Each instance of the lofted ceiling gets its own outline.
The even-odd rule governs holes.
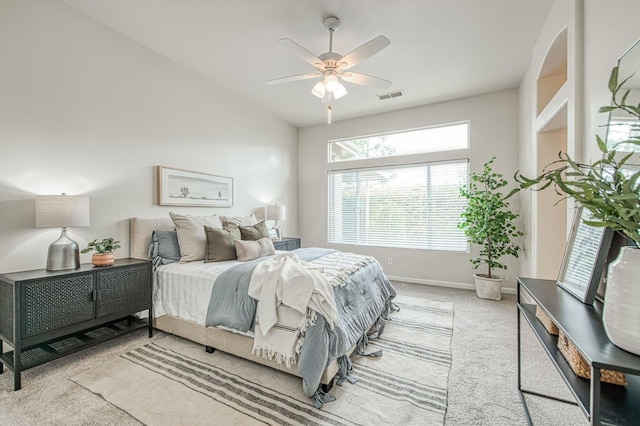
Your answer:
[[[392,44],[351,70],[393,81],[390,88],[382,90],[346,83],[349,94],[333,103],[333,121],[401,109],[517,87],[529,65],[532,49],[554,0],[235,0],[59,0],[80,12],[235,94],[261,107],[297,127],[324,123],[326,119],[325,106],[310,92],[316,80],[306,80],[268,86],[264,81],[291,75],[313,72],[312,66],[278,43],[277,39],[290,38],[318,56],[328,50],[328,33],[323,24],[323,18],[333,15],[340,19],[341,25],[334,34],[333,50],[344,55],[377,35],[385,35]],[[380,101],[377,95],[402,89],[404,96]]]

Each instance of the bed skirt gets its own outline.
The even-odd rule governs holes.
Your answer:
[[[254,362],[300,377],[297,366],[288,369],[284,364],[279,364],[274,360],[270,360],[252,355],[253,339],[250,337],[228,331],[214,327],[206,327],[195,322],[168,315],[165,315],[154,319],[154,327],[158,329],[187,339],[239,357]],[[321,385],[330,386],[332,380],[339,370],[339,364],[335,359],[330,361],[321,378]],[[355,345],[349,352],[350,355],[355,349]]]

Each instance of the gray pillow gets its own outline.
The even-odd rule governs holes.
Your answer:
[[[246,240],[255,241],[265,237],[269,236],[268,230],[264,221],[263,221],[251,226],[239,226],[239,228],[242,240]]]
[[[205,263],[226,260],[235,260],[236,258],[235,240],[241,238],[240,231],[237,229],[226,230],[214,228],[208,226],[204,226],[206,238]]]
[[[154,230],[152,234],[152,242],[149,247],[149,257],[153,260],[153,264],[157,266],[161,264],[167,264],[179,261],[180,259],[180,251],[176,231]]]

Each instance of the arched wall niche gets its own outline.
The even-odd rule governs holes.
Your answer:
[[[567,28],[564,28],[556,37],[548,50],[539,72],[536,80],[537,96],[537,103],[536,114],[540,115],[554,97],[561,89],[567,81],[567,70],[568,58],[567,53],[568,39]]]
[[[558,159],[558,152],[568,152],[568,131],[569,127],[568,106],[571,94],[567,86],[568,76],[568,32],[566,26],[557,35],[546,52],[536,80],[536,115],[535,154],[536,172],[541,173],[546,165]],[[534,249],[536,254],[535,273],[537,277],[555,279],[559,270],[564,248],[567,231],[567,203],[553,191],[541,191],[535,193],[533,200],[533,209],[537,218],[533,233]]]

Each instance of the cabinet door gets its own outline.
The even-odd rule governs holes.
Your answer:
[[[286,240],[286,250],[290,251],[293,250],[300,248],[300,241],[301,240],[297,239]]]
[[[98,316],[121,312],[126,315],[132,313],[131,309],[144,305],[148,305],[150,300],[149,287],[150,289],[150,264],[143,264],[134,266],[101,270],[97,272],[98,280],[98,289],[99,293],[98,302]]]
[[[283,250],[290,251],[295,249],[300,248],[300,240],[298,239],[285,239],[287,240],[275,241],[273,242],[275,250]]]
[[[92,297],[94,286],[93,273],[87,273],[43,280],[25,281],[21,283],[22,318],[23,330],[22,338],[26,338],[55,330],[81,322],[93,319],[95,315],[95,307]]]

